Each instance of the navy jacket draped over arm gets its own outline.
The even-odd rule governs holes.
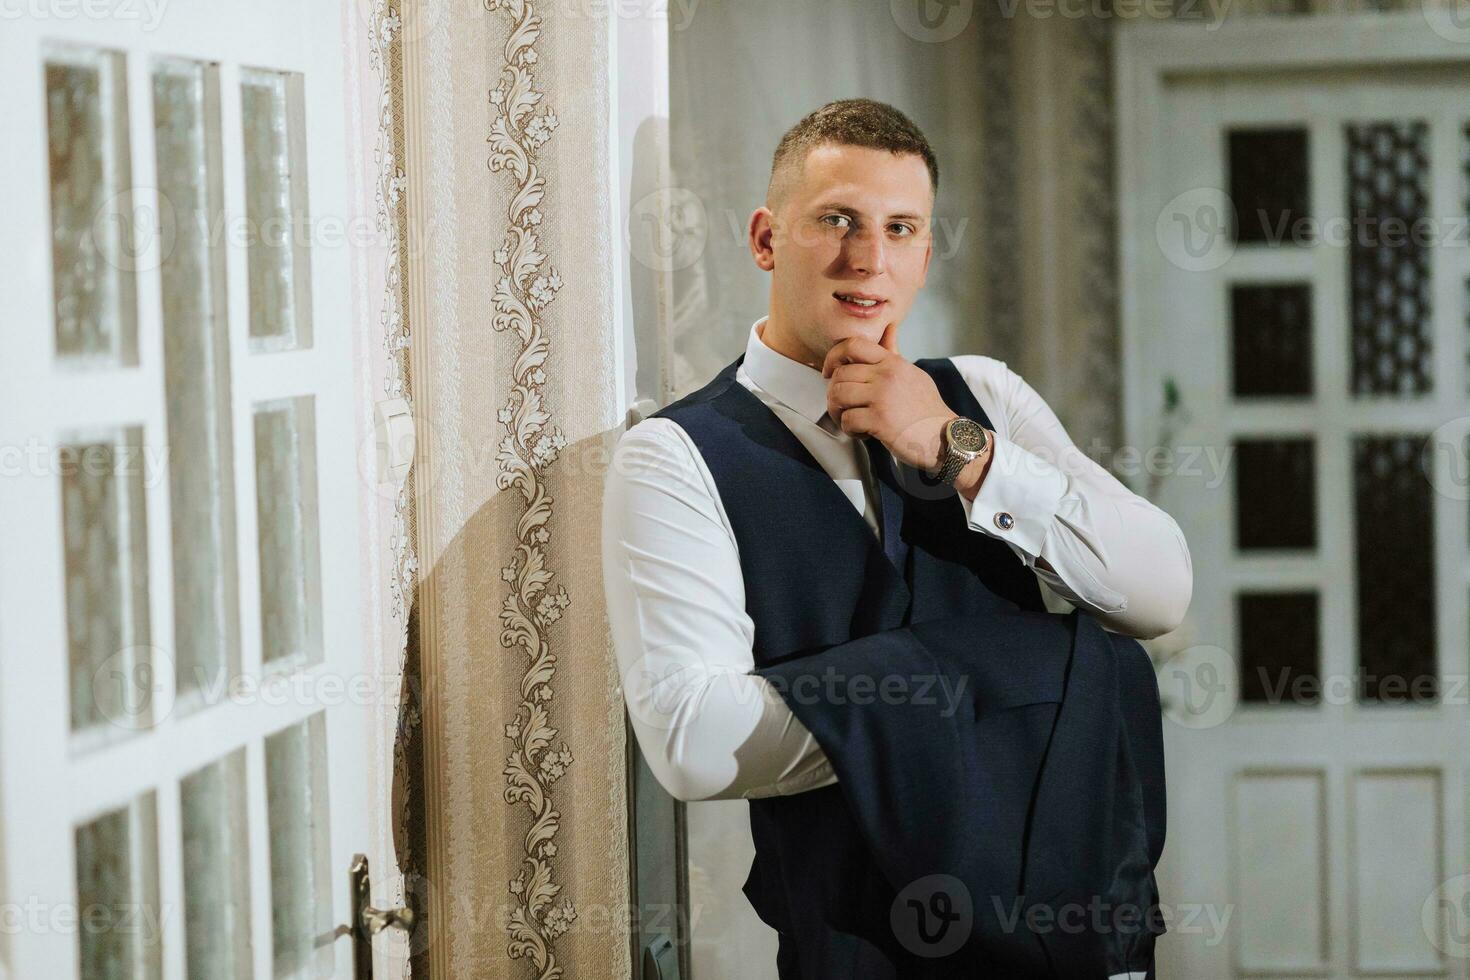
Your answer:
[[[1018,611],[951,617],[890,629],[758,668],[818,740],[837,771],[843,799],[866,849],[893,891],[889,922],[863,921],[843,905],[857,896],[829,895],[825,926],[850,931],[912,965],[913,975],[1100,978],[1152,968],[1154,939],[1164,930],[1153,873],[1164,842],[1164,765],[1158,692],[1150,660],[1137,640],[1107,632],[1089,615]],[[854,842],[821,835],[803,836],[795,827],[782,853],[788,881],[822,879],[831,877],[827,861],[852,859]]]

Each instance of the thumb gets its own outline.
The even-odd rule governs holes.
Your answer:
[[[897,335],[897,322],[890,322],[885,328],[882,336],[879,341],[880,345],[893,354],[899,354]]]

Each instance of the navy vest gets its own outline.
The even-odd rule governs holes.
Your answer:
[[[879,460],[888,454],[876,440],[870,440],[878,475],[886,548],[841,490],[779,418],[735,378],[743,353],[704,387],[654,413],[675,420],[693,439],[714,479],[738,544],[748,611],[755,625],[754,658],[762,667],[815,648],[823,648],[908,623],[984,611],[999,604],[1039,611],[1045,609],[1035,577],[1002,541],[968,528],[960,498],[947,486],[925,494],[914,480],[897,481]],[[948,357],[914,361],[932,377],[942,398],[955,412],[995,428]]]
[[[754,624],[753,658],[759,671],[888,630],[938,620],[1016,612],[1046,614],[1037,580],[1003,541],[968,528],[963,502],[953,489],[918,480],[913,471],[896,479],[892,458],[877,440],[868,440],[881,497],[882,540],[786,425],[735,377],[743,353],[707,384],[654,414],[677,422],[692,438],[714,480],[738,545],[748,613]],[[838,785],[749,802],[756,857],[743,890],[761,918],[781,934],[778,964],[782,979],[945,977],[890,939],[888,915],[897,890],[880,872]],[[953,411],[995,428],[948,357],[914,361],[932,377],[943,400]],[[1051,975],[1040,957],[1035,964],[1010,963],[994,975],[1013,978]],[[1019,833],[1028,817],[1022,805],[1010,814],[989,814],[989,826]],[[1056,671],[1033,669],[1035,688],[1062,691],[1064,663]],[[1015,702],[1061,701],[1062,695],[1014,693]],[[1023,724],[1045,727],[1054,715],[1042,713]],[[1021,876],[1011,861],[997,877]]]

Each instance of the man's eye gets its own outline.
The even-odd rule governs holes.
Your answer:
[[[851,220],[849,216],[841,214],[831,214],[823,216],[820,220],[825,223],[834,228],[840,228],[845,227],[849,224]]]
[[[902,223],[895,223],[889,226],[891,232],[897,235],[906,237],[914,233],[913,227]]]

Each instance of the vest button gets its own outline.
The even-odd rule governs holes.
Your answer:
[[[1007,512],[997,512],[994,516],[994,523],[1002,530],[1010,530],[1014,525],[1014,518]]]

